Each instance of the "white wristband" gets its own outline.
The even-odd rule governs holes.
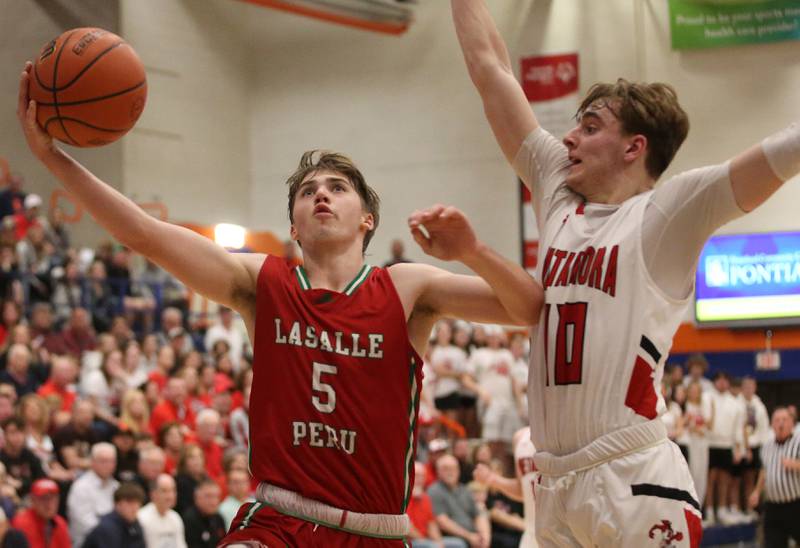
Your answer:
[[[783,181],[790,179],[800,172],[800,123],[794,123],[785,129],[764,139],[761,144],[769,164],[776,176]]]

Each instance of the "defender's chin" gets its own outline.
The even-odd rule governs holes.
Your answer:
[[[579,188],[582,188],[581,179],[578,175],[570,173],[565,180],[565,185],[570,189],[576,192],[580,192]]]

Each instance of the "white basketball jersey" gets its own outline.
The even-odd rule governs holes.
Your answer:
[[[545,289],[545,303],[532,343],[530,378],[528,388],[530,416],[534,443],[539,450],[561,455],[573,452],[603,435],[630,425],[654,419],[666,410],[659,389],[664,362],[672,343],[672,338],[685,312],[688,300],[674,300],[665,295],[650,278],[643,257],[641,238],[642,221],[651,191],[636,196],[619,205],[583,204],[583,199],[562,184],[542,204],[543,219],[539,219],[541,255],[536,274]]]
[[[534,544],[520,544],[521,548],[529,548],[532,546],[536,546],[534,537],[535,525],[535,512],[534,483],[537,477],[535,464],[534,461],[535,449],[534,445],[530,438],[530,428],[526,428],[524,433],[514,449],[514,459],[517,470],[517,474],[520,479],[523,496],[524,508],[525,536]]]

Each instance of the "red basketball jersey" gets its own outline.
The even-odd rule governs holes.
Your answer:
[[[412,485],[419,394],[422,384],[422,362],[409,341],[404,310],[387,270],[365,265],[342,293],[311,288],[302,266],[292,268],[278,257],[267,257],[258,277],[254,351],[254,373],[250,407],[250,468],[256,478],[340,508],[357,512],[403,514]]]

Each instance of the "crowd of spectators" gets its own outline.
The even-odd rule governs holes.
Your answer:
[[[207,315],[191,308],[187,289],[164,270],[126,249],[106,242],[93,249],[73,248],[70,235],[57,208],[45,219],[40,197],[22,192],[22,179],[13,175],[7,189],[0,193],[0,405],[0,546],[83,546],[212,547],[221,538],[241,505],[253,499],[256,482],[249,474],[247,456],[252,349],[240,318],[231,310],[220,306]],[[436,324],[425,359],[415,483],[408,509],[412,524],[410,539],[416,547],[517,547],[524,527],[522,504],[472,479],[476,466],[483,464],[499,476],[514,476],[511,437],[528,422],[526,391],[529,347],[526,332],[446,320]],[[672,438],[686,454],[708,522],[737,523],[754,519],[746,504],[759,470],[758,448],[769,440],[769,420],[752,378],[731,381],[721,372],[711,381],[705,377],[707,362],[694,355],[686,365],[668,367],[662,388],[668,407],[663,417]],[[401,241],[392,243],[392,263],[405,262]],[[287,260],[297,263],[300,259],[287,248]]]
[[[719,525],[733,525],[756,522],[758,516],[748,501],[754,489],[761,465],[761,447],[774,438],[767,409],[757,394],[757,383],[754,377],[732,378],[724,371],[716,371],[711,379],[707,378],[708,362],[701,354],[689,356],[685,366],[676,364],[667,366],[661,388],[668,408],[663,416],[670,437],[681,449],[687,459],[700,501],[704,503],[704,526]],[[796,424],[797,408],[789,404],[787,412]]]
[[[461,321],[442,320],[434,327],[423,370],[424,376],[420,413],[420,444],[418,449],[414,487],[408,509],[412,524],[412,545],[416,547],[518,547],[525,527],[522,503],[475,479],[472,474],[478,465],[486,466],[499,476],[515,476],[511,443],[515,432],[528,423],[526,391],[528,366],[528,337],[524,331],[508,331],[496,325],[471,324]]]
[[[24,193],[22,178],[13,174],[0,196],[0,428],[0,546],[193,546],[215,546],[241,504],[251,499],[255,485],[248,472],[247,456],[251,350],[242,323],[231,310],[211,304],[211,315],[190,311],[189,291],[169,274],[127,249],[106,242],[91,250],[74,247],[58,208],[45,217],[40,196]]]

